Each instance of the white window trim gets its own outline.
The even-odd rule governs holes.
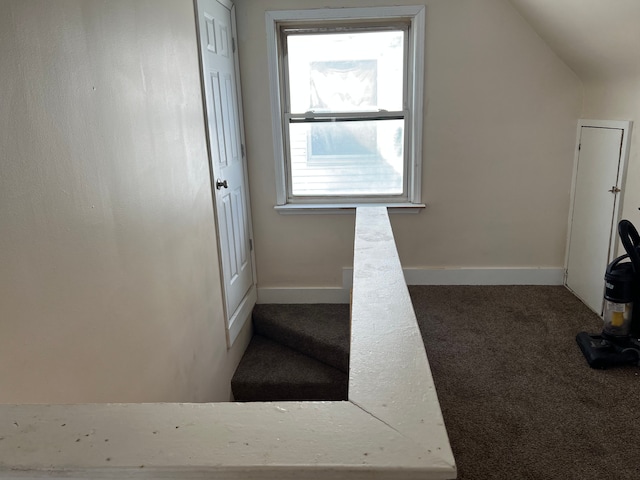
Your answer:
[[[390,200],[382,203],[391,207],[402,207],[397,211],[409,211],[424,208],[421,199],[423,115],[424,55],[425,6],[399,6],[395,7],[353,8],[331,8],[304,10],[266,11],[266,25],[269,74],[271,100],[276,186],[276,210],[282,213],[333,213],[337,210],[344,209],[355,211],[355,206],[370,203],[381,205],[381,198],[374,198],[369,201],[365,198],[348,198],[341,202],[335,202],[329,197],[324,201],[303,201],[292,203],[288,202],[287,187],[287,173],[285,163],[282,106],[278,52],[278,23],[283,22],[310,22],[357,19],[384,20],[402,19],[410,21],[410,38],[408,54],[408,69],[414,73],[409,78],[408,88],[411,92],[409,106],[408,124],[412,133],[408,147],[407,184],[407,197],[399,204]]]

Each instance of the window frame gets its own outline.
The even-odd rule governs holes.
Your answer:
[[[382,205],[404,209],[425,208],[421,201],[422,129],[423,107],[425,6],[410,6],[359,8],[329,8],[306,10],[266,11],[266,22],[268,58],[276,181],[276,209],[284,213],[333,211],[353,208],[365,204]],[[286,101],[282,83],[287,81],[283,67],[282,29],[299,28],[322,28],[337,24],[353,27],[366,25],[375,26],[391,26],[395,24],[408,24],[407,45],[405,51],[407,77],[404,82],[405,94],[405,130],[404,191],[402,195],[322,196],[291,196],[289,157],[285,122],[293,115],[286,111]]]

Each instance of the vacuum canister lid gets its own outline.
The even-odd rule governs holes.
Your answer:
[[[605,275],[605,299],[617,303],[625,303],[632,302],[634,297],[634,284],[635,276],[631,262],[619,263],[614,262],[607,268]]]

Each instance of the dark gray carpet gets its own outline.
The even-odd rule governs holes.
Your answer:
[[[342,371],[313,359],[297,351],[259,335],[254,335],[232,378],[231,386],[235,401],[245,402],[258,401],[311,401],[315,400],[334,401],[347,400],[348,375]]]
[[[602,328],[601,320],[563,287],[533,286],[409,286],[431,366],[443,414],[458,467],[460,480],[508,479],[609,480],[640,479],[640,367],[626,367],[602,371],[589,369],[575,342],[575,336],[581,329],[596,333]]]
[[[347,373],[349,362],[350,334],[350,308],[348,304],[289,304],[285,305],[261,304],[255,306],[252,315],[255,333],[278,342]]]

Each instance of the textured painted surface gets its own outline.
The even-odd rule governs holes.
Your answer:
[[[401,2],[378,0],[367,2],[367,6],[406,4],[426,4],[424,153],[423,158],[423,200],[429,207],[418,215],[391,215],[400,254],[404,267],[562,267],[564,259],[576,123],[580,113],[582,94],[580,81],[506,0],[476,0],[472,1],[426,0]],[[265,39],[265,10],[364,6],[360,0],[308,2],[293,0],[237,0],[239,45],[242,72],[255,72],[244,76],[245,120],[260,287],[301,287],[342,286],[341,267],[351,266],[350,244],[354,220],[351,215],[281,215],[274,211],[276,196]]]
[[[612,119],[633,120],[634,122],[628,161],[626,181],[622,186],[622,218],[628,219],[638,227],[640,223],[640,165],[640,107],[640,73],[636,77],[624,79],[597,81],[589,81],[585,83],[585,101],[583,117],[593,119]],[[619,245],[619,253],[625,253],[621,245]]]
[[[617,0],[613,2],[604,2],[600,0],[565,0],[561,2],[550,0],[510,0],[539,33],[568,65],[575,70],[583,81],[594,79],[607,79],[611,80],[636,77],[640,76],[640,51],[637,47],[640,43],[640,31],[638,27],[640,20],[640,3],[636,0]]]
[[[640,3],[636,0],[621,0],[614,2],[603,2],[599,0],[569,0],[561,2],[550,0],[510,0],[543,38],[566,63],[577,72],[584,85],[584,99],[581,118],[609,120],[632,120],[636,122],[640,119],[640,34]],[[627,181],[622,187],[622,217],[637,223],[640,219],[637,212],[640,205],[640,138],[636,132],[632,137],[628,167]]]
[[[428,469],[433,457],[413,442],[348,402],[314,403],[283,403],[215,404],[204,405],[184,404],[37,406],[3,407],[0,429],[0,477],[11,476],[11,470],[38,469],[46,476],[47,471],[68,470],[72,478],[84,475],[98,478],[108,472],[130,476],[181,476],[188,472],[195,478],[210,478],[213,473],[229,478],[327,478],[336,478],[337,468],[347,478],[362,478],[363,474],[394,469],[394,478],[447,478],[437,467],[431,476]]]
[[[377,418],[388,424],[423,446],[427,451],[436,455],[441,464],[455,470],[453,458],[425,350],[401,267],[386,209],[382,207],[363,207],[358,209],[356,222],[351,334],[349,399]]]
[[[248,339],[246,334],[230,354],[226,349],[214,224],[202,111],[193,7],[192,1],[5,0],[0,18],[0,224],[0,402],[13,403],[184,401],[229,400],[229,379]]]

